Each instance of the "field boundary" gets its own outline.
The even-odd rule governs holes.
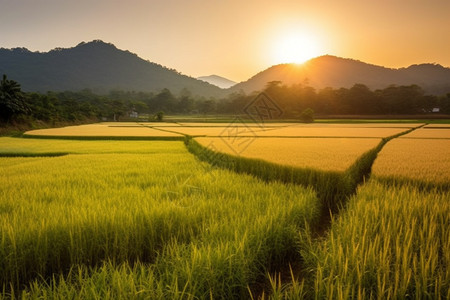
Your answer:
[[[182,135],[178,136],[71,136],[49,135],[36,135],[24,134],[20,137],[24,138],[41,139],[55,139],[78,140],[138,140],[149,141],[153,140],[172,141],[182,141],[186,138]]]
[[[21,153],[7,152],[0,153],[0,157],[56,157],[65,156],[71,154],[68,152],[47,152],[39,153],[25,152]]]

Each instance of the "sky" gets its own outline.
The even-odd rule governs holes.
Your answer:
[[[32,51],[45,52],[57,47],[70,48],[80,43],[99,39],[136,54],[142,58],[165,66],[194,77],[216,74],[238,82],[246,80],[257,73],[275,64],[291,62],[299,63],[310,58],[328,54],[393,68],[406,67],[412,64],[425,63],[437,63],[450,68],[450,0],[299,0],[295,1],[285,0],[272,1],[258,0],[126,0],[0,0],[0,47],[6,48],[25,47]]]

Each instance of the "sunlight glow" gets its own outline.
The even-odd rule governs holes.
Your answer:
[[[274,59],[276,63],[294,63],[301,64],[312,58],[316,57],[321,55],[320,50],[319,43],[315,37],[306,33],[291,33],[280,37],[278,41],[274,44]]]

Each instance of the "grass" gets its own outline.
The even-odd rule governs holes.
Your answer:
[[[380,153],[373,167],[373,174],[377,177],[390,178],[393,180],[416,180],[436,185],[436,184],[449,186],[450,180],[450,139],[446,140],[438,139],[415,139],[399,138],[388,143]],[[404,136],[407,136],[415,132],[413,132]]]
[[[214,168],[199,162],[186,151],[181,142],[164,142],[171,153],[161,149],[160,145],[149,142],[149,147],[156,146],[151,153],[109,153],[68,155],[61,157],[17,158],[0,158],[0,196],[0,279],[4,296],[12,294],[22,297],[81,298],[154,297],[168,298],[187,297],[244,298],[249,295],[248,288],[257,290],[269,270],[276,269],[299,256],[300,241],[296,233],[318,217],[320,205],[313,191],[296,186],[277,183],[265,184],[254,178]],[[82,141],[86,145],[94,142]]]

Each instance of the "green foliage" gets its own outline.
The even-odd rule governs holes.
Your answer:
[[[300,116],[300,120],[305,123],[310,123],[314,122],[314,111],[310,108],[308,108],[303,111],[302,112]]]
[[[0,83],[0,121],[9,121],[18,116],[22,114],[28,113],[29,109],[24,100],[24,96],[21,90],[20,86],[16,81],[7,79],[7,76],[4,74],[2,79]]]
[[[164,113],[163,111],[160,111],[156,113],[155,117],[156,121],[161,122],[163,121]]]
[[[108,95],[98,95],[87,89],[77,92],[49,92],[45,94],[33,93],[21,93],[19,84],[14,81],[9,80],[5,77],[2,84],[0,99],[0,119],[4,121],[10,120],[14,117],[18,122],[25,113],[30,122],[37,120],[52,124],[63,122],[82,122],[103,120],[114,121],[119,121],[133,112],[143,115],[154,115],[161,111],[170,114],[189,114],[193,113],[210,114],[236,114],[243,115],[245,107],[253,102],[255,94],[233,93],[219,101],[213,98],[194,98],[189,90],[183,89],[178,97],[169,90],[164,88],[158,93],[133,92],[113,90]],[[418,86],[391,86],[383,90],[371,91],[366,86],[358,84],[349,89],[344,88],[337,90],[329,88],[318,91],[308,86],[300,85],[286,86],[279,82],[272,82],[267,85],[266,91],[285,117],[292,118],[299,118],[304,122],[312,122],[315,114],[418,114],[429,113],[435,107],[440,108],[440,113],[450,113],[450,95],[440,97],[425,95]]]

